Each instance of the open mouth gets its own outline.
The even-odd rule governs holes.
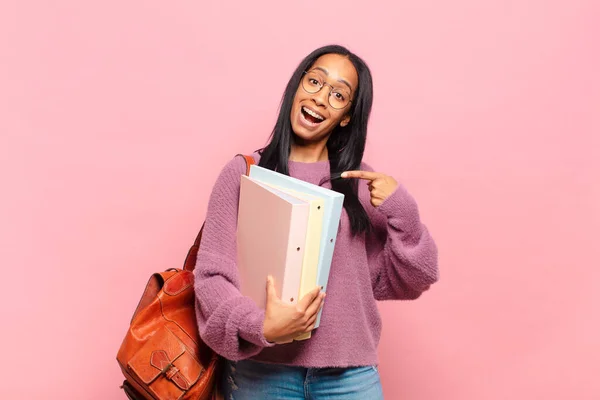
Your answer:
[[[301,110],[302,116],[305,121],[314,126],[315,126],[319,124],[325,120],[325,118],[321,115],[314,111],[304,106],[303,106]]]

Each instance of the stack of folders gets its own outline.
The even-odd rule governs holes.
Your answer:
[[[242,176],[238,216],[237,241],[238,263],[242,294],[253,299],[259,307],[264,309],[266,305],[266,281],[268,274],[273,277],[277,293],[283,301],[295,304],[306,294],[319,285],[326,291],[329,274],[344,198],[343,194],[257,166],[253,165],[248,176]],[[296,340],[310,339],[311,333],[298,336]],[[318,315],[315,327],[319,327],[322,310]]]

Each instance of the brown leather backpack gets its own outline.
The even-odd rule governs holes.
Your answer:
[[[194,269],[203,229],[201,229],[187,255],[183,269],[172,268],[152,275],[131,320],[129,329],[117,354],[117,360],[126,379],[122,386],[128,398],[135,400],[206,400],[220,398],[217,385],[222,359],[202,341],[199,335],[195,314]],[[244,156],[247,166],[246,175],[254,161],[252,156]]]

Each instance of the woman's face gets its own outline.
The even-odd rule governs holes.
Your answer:
[[[302,81],[297,89],[292,107],[290,118],[293,131],[300,140],[305,143],[312,143],[327,140],[334,128],[339,125],[346,126],[350,120],[349,111],[351,107],[351,102],[343,109],[333,108],[332,103],[338,107],[344,102],[343,97],[349,96],[348,100],[352,100],[357,89],[358,83],[358,75],[353,65],[347,57],[336,54],[327,54],[318,58],[316,62],[307,70],[308,74],[304,74],[302,79],[311,92],[316,90],[320,84],[324,86],[317,93],[310,93],[304,89]],[[329,98],[332,91],[334,97]]]

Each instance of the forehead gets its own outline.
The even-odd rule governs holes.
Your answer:
[[[327,54],[318,58],[312,66],[311,69],[317,68],[322,68],[328,72],[328,77],[334,80],[345,80],[350,83],[353,88],[356,88],[358,83],[358,77],[357,72],[350,60],[346,57],[338,54]]]

